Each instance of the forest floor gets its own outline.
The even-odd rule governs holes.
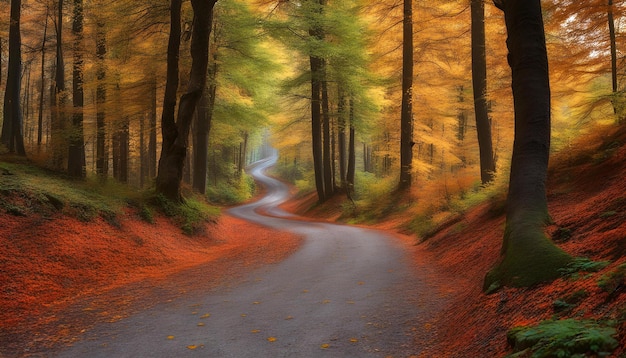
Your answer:
[[[372,226],[394,232],[417,245],[412,257],[417,270],[425,264],[435,265],[436,269],[428,271],[448,305],[428,328],[436,331],[437,342],[422,342],[418,333],[415,337],[417,345],[429,347],[423,357],[502,357],[510,353],[512,348],[507,342],[507,333],[512,327],[535,325],[544,320],[571,318],[604,322],[609,321],[615,322],[620,344],[610,357],[626,357],[626,127],[600,130],[582,138],[572,146],[575,150],[563,151],[552,156],[548,181],[549,211],[554,223],[547,228],[547,234],[564,250],[574,256],[610,262],[606,267],[596,272],[581,272],[530,288],[506,288],[489,296],[482,292],[483,280],[487,272],[498,261],[505,224],[504,195],[499,199],[481,204],[447,221],[433,232],[432,237],[422,240],[406,230],[407,225],[413,218],[405,211],[391,214]],[[285,209],[320,220],[341,221],[344,198],[336,198],[320,206],[314,205],[316,196],[313,194],[284,205]]]
[[[260,265],[281,260],[298,248],[301,239],[293,235],[268,229],[225,215],[207,226],[205,232],[192,236],[185,235],[170,219],[156,216],[154,225],[141,220],[137,212],[128,209],[115,225],[101,217],[85,222],[62,214],[46,215],[18,215],[7,211],[0,214],[0,356],[37,356],[42,347],[54,347],[70,343],[83,332],[99,322],[116,321],[141,309],[139,302],[144,306],[184,294],[186,290],[206,289],[229,277],[240,275]],[[626,355],[626,278],[626,244],[626,129],[612,133],[604,133],[595,143],[602,142],[607,144],[556,155],[551,165],[549,184],[549,209],[555,223],[547,231],[563,249],[576,256],[584,256],[596,261],[610,261],[609,265],[599,271],[562,279],[530,288],[507,288],[495,294],[485,295],[481,289],[485,273],[498,260],[504,225],[503,202],[485,203],[467,211],[432,237],[422,242],[406,231],[407,214],[394,213],[374,226],[391,232],[414,247],[411,251],[416,271],[429,267],[425,274],[439,287],[438,293],[447,306],[436,319],[425,324],[423,329],[435,333],[436,341],[425,342],[419,329],[415,333],[415,346],[426,347],[423,357],[502,357],[511,351],[505,333],[514,326],[535,324],[546,319],[571,317],[600,320],[617,320],[620,345],[612,356],[619,357]],[[317,220],[336,221],[341,215],[341,198],[309,210],[313,200],[311,196],[288,202],[284,207]],[[190,270],[203,270],[215,278],[209,282],[195,282],[184,273]],[[613,280],[611,291],[601,288],[597,282],[608,277]],[[70,309],[81,313],[69,317],[63,314]],[[567,302],[566,308],[555,306],[556,301]],[[3,193],[3,201],[11,195]],[[575,302],[567,299],[576,296]]]

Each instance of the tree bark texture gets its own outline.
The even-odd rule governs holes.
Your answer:
[[[208,153],[209,137],[217,87],[216,77],[218,69],[218,65],[214,54],[213,59],[208,69],[207,88],[203,94],[198,104],[195,128],[193,136],[194,158],[194,176],[192,182],[193,189],[205,195],[206,191],[208,170]]]
[[[106,69],[104,61],[106,54],[106,41],[104,23],[98,19],[96,33],[96,59],[97,57],[96,72],[97,85],[96,92],[96,172],[99,177],[106,178],[108,174],[108,155],[106,145],[106,113],[105,109],[106,97],[106,86],[105,82],[106,76]]]
[[[21,12],[21,0],[11,0],[9,36],[9,58],[8,71],[4,101],[4,112],[2,132],[0,136],[0,141],[8,148],[9,152],[24,156],[26,155],[24,146],[22,122],[22,113],[20,101],[21,79],[21,36],[20,32]]]
[[[162,120],[163,141],[158,173],[156,181],[156,191],[171,200],[181,202],[182,198],[180,190],[183,172],[183,167],[186,158],[190,129],[197,103],[200,99],[206,83],[209,51],[209,36],[211,29],[213,8],[217,0],[191,0],[194,16],[190,53],[191,51],[192,62],[187,89],[180,99],[176,121],[174,123],[171,92],[165,94],[168,101],[168,113],[164,112]],[[178,51],[180,44],[180,0],[172,0],[172,8],[170,42],[168,46],[168,82],[178,75]],[[175,96],[176,87],[166,85],[166,90],[173,91]]]
[[[86,177],[85,162],[84,133],[83,126],[83,114],[84,100],[83,81],[84,63],[82,51],[83,51],[83,4],[82,0],[74,0],[74,5],[72,31],[74,37],[73,48],[72,103],[73,101],[72,122],[72,126],[69,135],[68,164],[68,175],[77,178],[82,178]]]
[[[315,55],[310,55],[311,84],[311,121],[312,145],[314,173],[316,188],[319,202],[323,202],[327,199],[325,194],[324,177],[322,133],[321,92],[321,73],[323,66],[323,60]],[[309,35],[319,40],[323,37],[321,29],[317,28],[309,31]]]
[[[328,94],[328,88],[326,68],[326,61],[322,60],[322,69],[321,73],[322,77],[322,108],[323,130],[323,158],[324,186],[325,196],[328,200],[334,193],[332,161],[333,163],[332,148],[331,131],[330,108]]]
[[[487,85],[487,75],[484,14],[484,0],[471,0],[471,7],[472,78],[475,115],[480,157],[481,179],[483,185],[487,184],[493,181],[495,170],[495,163],[493,151],[491,127],[491,122],[489,118],[487,101],[486,97]]]
[[[413,83],[413,36],[412,13],[412,0],[404,0],[403,35],[402,96],[401,121],[400,158],[400,175],[399,190],[406,190],[411,187],[412,177],[412,163],[413,157],[412,153],[413,141],[413,130],[412,91]]]
[[[54,93],[54,108],[51,119],[51,134],[52,164],[54,168],[62,169],[65,159],[65,153],[68,145],[65,134],[66,128],[66,113],[67,97],[65,79],[65,65],[63,51],[63,0],[58,0],[57,6],[56,33],[56,59]]]
[[[550,91],[547,55],[540,0],[506,0],[498,5],[504,9],[507,34],[508,61],[512,71],[512,86],[514,101],[515,123],[515,131],[507,205],[506,227],[503,241],[501,262],[486,276],[484,289],[489,290],[500,285],[529,286],[561,276],[558,270],[570,262],[571,257],[558,248],[545,236],[544,227],[549,220],[546,192],[546,180],[550,146]]]

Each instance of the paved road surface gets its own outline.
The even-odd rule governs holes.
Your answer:
[[[289,196],[285,184],[263,175],[263,171],[277,161],[275,156],[256,164],[250,172],[267,187],[267,195],[257,202],[228,210],[230,214],[253,222],[303,235],[305,241],[300,249],[283,262],[254,271],[247,278],[234,285],[219,287],[211,292],[184,297],[161,304],[117,322],[97,326],[72,347],[60,352],[57,357],[304,357],[406,357],[420,354],[411,337],[424,328],[427,318],[429,300],[419,296],[419,291],[427,291],[407,266],[405,251],[394,240],[378,231],[340,225],[300,221],[276,207]],[[270,213],[270,217],[259,213]]]

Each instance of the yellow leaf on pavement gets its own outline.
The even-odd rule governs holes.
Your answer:
[[[321,348],[323,349],[327,349],[331,346],[327,343],[325,343],[321,345]]]
[[[195,345],[188,345],[187,348],[191,350],[193,350],[197,348],[197,346]]]
[[[167,336],[168,341],[169,340],[172,340],[176,337],[172,335],[168,335],[170,336]]]
[[[276,340],[276,338],[274,337],[269,337],[268,336],[267,341],[271,342],[275,342]]]

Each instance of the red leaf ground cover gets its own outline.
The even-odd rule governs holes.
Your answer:
[[[4,354],[12,356],[18,351],[26,355],[51,346],[71,342],[80,332],[99,321],[116,320],[129,313],[140,300],[143,305],[150,304],[151,294],[157,291],[160,300],[165,294],[173,298],[183,290],[206,289],[228,276],[229,280],[258,265],[279,261],[298,247],[300,239],[294,235],[275,231],[225,215],[214,224],[208,224],[204,234],[187,236],[167,218],[157,216],[155,224],[145,223],[130,209],[120,220],[119,228],[100,218],[87,223],[59,214],[50,218],[34,215],[23,217],[0,213],[0,316],[0,356]]]

